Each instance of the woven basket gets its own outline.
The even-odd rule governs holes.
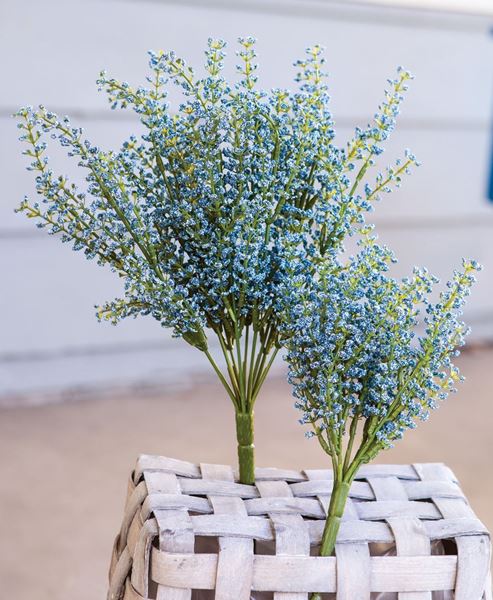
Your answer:
[[[208,598],[219,600],[242,600],[272,598],[276,600],[308,600],[310,592],[322,592],[337,600],[399,599],[408,600],[454,599],[459,600],[492,600],[489,581],[490,541],[487,530],[475,516],[450,470],[442,464],[376,465],[362,468],[353,484],[336,545],[335,557],[316,557],[332,486],[332,472],[328,470],[293,471],[259,467],[255,487],[236,483],[233,471],[229,466],[205,464],[200,465],[156,456],[141,456],[131,477],[122,528],[115,541],[110,571],[109,600],[185,600]]]

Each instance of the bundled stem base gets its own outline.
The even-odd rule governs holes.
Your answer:
[[[236,412],[236,429],[238,445],[239,477],[241,483],[252,485],[255,481],[255,457],[254,434],[254,411],[244,413]]]
[[[328,514],[323,533],[320,551],[320,556],[330,556],[334,551],[336,541],[349,492],[351,483],[346,481],[334,480]],[[321,600],[321,593],[315,593],[311,595],[310,600]]]

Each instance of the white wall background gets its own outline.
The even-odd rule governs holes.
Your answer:
[[[198,66],[208,36],[224,37],[233,45],[237,35],[254,34],[257,38],[263,86],[290,86],[294,70],[289,66],[311,44],[326,45],[334,112],[341,142],[350,136],[354,125],[365,125],[381,99],[386,80],[400,63],[416,74],[396,132],[384,156],[389,163],[409,146],[424,163],[397,194],[387,197],[374,214],[381,238],[399,254],[402,273],[418,263],[445,278],[464,255],[475,257],[487,266],[466,312],[476,340],[493,338],[493,205],[485,198],[490,165],[493,43],[489,32],[493,18],[404,9],[350,5],[312,0],[209,2],[94,0],[54,0],[13,2],[0,1],[0,188],[0,403],[44,397],[48,394],[70,395],[75,390],[114,386],[140,386],[197,376],[209,368],[199,352],[171,338],[154,321],[143,319],[126,322],[116,328],[96,323],[93,305],[119,294],[118,282],[108,273],[33,227],[33,223],[12,212],[25,193],[33,193],[32,176],[26,172],[15,125],[10,116],[20,105],[42,103],[61,114],[70,114],[92,140],[104,146],[115,146],[139,126],[133,114],[111,111],[94,83],[100,68],[133,83],[144,83],[147,49],[174,49]],[[62,171],[71,171],[62,160]]]

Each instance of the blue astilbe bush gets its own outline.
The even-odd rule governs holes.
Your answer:
[[[97,316],[115,323],[128,316],[148,315],[206,354],[234,404],[237,417],[241,480],[253,482],[253,406],[279,347],[278,290],[285,280],[285,270],[291,256],[303,257],[308,272],[315,271],[320,257],[336,258],[345,238],[364,225],[364,215],[382,192],[388,192],[417,160],[410,153],[369,182],[368,175],[393,128],[410,74],[400,69],[371,124],[357,132],[345,147],[336,146],[321,47],[309,48],[305,59],[296,63],[298,88],[294,93],[284,89],[258,90],[253,38],[241,38],[237,82],[229,84],[222,76],[225,42],[210,39],[206,53],[205,75],[199,78],[185,61],[171,52],[150,53],[150,73],[147,86],[135,88],[101,73],[98,84],[108,95],[112,108],[133,108],[145,129],[141,138],[131,137],[117,151],[104,151],[85,138],[82,129],[42,107],[19,110],[20,126],[42,203],[24,200],[19,210],[48,230],[120,276],[124,284],[124,296],[100,306]],[[86,173],[84,189],[53,171],[46,156],[47,137],[58,142]],[[224,355],[224,366],[218,365],[210,354],[206,332],[216,335]],[[177,85],[182,99],[172,108],[167,101],[167,86]]]
[[[286,312],[283,330],[286,341],[290,380],[298,409],[302,412],[301,424],[310,426],[306,436],[316,438],[331,459],[334,473],[334,488],[321,553],[329,556],[332,552],[349,487],[361,465],[370,461],[382,450],[389,447],[420,419],[425,420],[462,378],[452,360],[458,354],[468,330],[460,318],[463,306],[480,267],[475,261],[463,261],[462,271],[456,271],[436,302],[429,301],[436,279],[424,269],[415,269],[411,277],[399,280],[389,276],[389,265],[395,260],[391,251],[377,244],[369,227],[362,237],[358,253],[344,260],[320,261],[317,277],[303,277],[303,271],[292,267],[292,282],[284,297]]]

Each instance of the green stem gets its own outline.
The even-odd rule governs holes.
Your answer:
[[[250,412],[236,412],[236,427],[238,446],[239,473],[240,483],[253,485],[255,481],[254,430],[254,413],[252,409]]]
[[[268,363],[264,369],[256,385],[252,395],[252,406],[255,402],[259,392],[265,380],[278,353],[277,347],[272,353]]]
[[[329,508],[321,543],[320,556],[331,556],[335,548],[336,541],[340,526],[341,519],[344,511],[350,488],[351,483],[335,478],[333,486]],[[321,594],[318,592],[311,594],[310,600],[321,600]]]
[[[247,386],[247,394],[250,399],[252,397],[253,381],[253,368],[255,360],[257,346],[258,332],[256,321],[256,315],[254,311],[253,328],[254,333],[251,347],[250,360],[248,377]]]
[[[208,350],[205,350],[204,352],[209,361],[229,396],[236,408],[238,408],[237,403],[236,397],[234,392],[228,384],[226,380],[212,356]]]
[[[238,377],[235,369],[234,362],[231,358],[225,341],[224,340],[221,332],[217,332],[217,336],[221,346],[231,384],[237,398],[239,398],[240,394],[238,382]]]
[[[343,468],[343,471],[346,472],[349,468],[350,463],[352,454],[352,451],[358,427],[359,414],[358,412],[353,415],[351,424],[350,428],[350,432],[348,444],[346,450]]]
[[[238,375],[238,382],[240,394],[240,404],[243,410],[247,410],[247,402],[245,384],[245,374],[243,366],[243,359],[241,349],[241,335],[239,325],[235,323],[235,336],[236,358],[236,364]]]

